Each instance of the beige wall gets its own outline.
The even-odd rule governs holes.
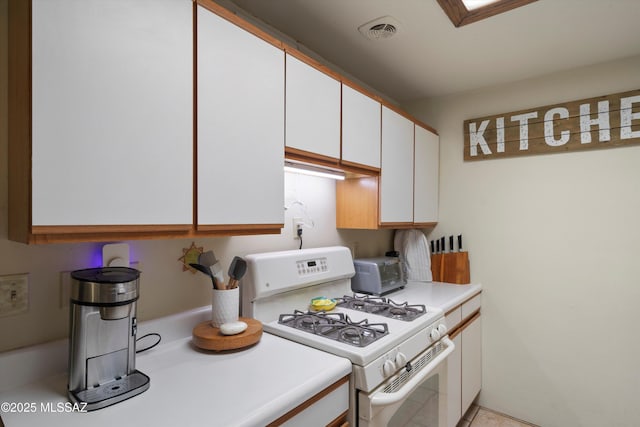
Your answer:
[[[60,272],[96,266],[103,243],[73,244],[61,244],[30,246],[7,241],[7,25],[7,0],[0,1],[0,275],[29,273],[30,305],[28,313],[16,316],[0,318],[0,351],[61,338],[67,336],[68,310],[60,308]],[[303,236],[304,248],[341,244],[352,246],[357,241],[357,256],[374,256],[388,250],[392,244],[391,231],[338,231],[335,227],[335,185],[333,180],[286,174],[285,193],[286,227],[281,235],[195,239],[196,245],[213,250],[226,267],[235,255],[245,255],[249,253],[297,248],[298,241],[293,240],[292,217],[305,217],[314,228],[305,228]],[[193,240],[130,241],[132,261],[141,261],[142,279],[138,313],[141,320],[159,317],[208,304],[210,300],[210,283],[205,276],[183,272],[178,258],[182,257],[182,249],[190,246]],[[303,202],[304,207],[295,201]]]
[[[640,342],[638,338],[640,282],[640,146],[577,153],[557,154],[463,163],[463,120],[640,88],[640,56],[628,59],[574,70],[448,97],[422,101],[404,107],[440,131],[440,222],[430,237],[463,233],[470,251],[472,280],[483,284],[483,377],[480,404],[543,426],[633,426],[639,421],[638,388],[640,384]]]

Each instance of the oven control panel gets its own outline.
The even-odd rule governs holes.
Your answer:
[[[324,256],[319,258],[297,261],[297,270],[299,276],[306,276],[315,274],[319,273],[323,273],[328,271],[328,265],[327,260]]]

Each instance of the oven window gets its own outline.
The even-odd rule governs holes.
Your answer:
[[[398,409],[388,424],[388,427],[420,426],[429,427],[437,427],[440,425],[439,420],[439,384],[440,380],[439,375],[433,375],[416,389]]]

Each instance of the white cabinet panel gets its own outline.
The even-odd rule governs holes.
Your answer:
[[[461,308],[461,313],[462,319],[465,319],[471,315],[476,311],[480,309],[481,305],[481,295],[480,293],[475,296],[464,303]]]
[[[380,219],[381,223],[398,222],[413,222],[413,164],[414,126],[413,122],[384,106],[382,110],[382,150],[380,186]]]
[[[198,174],[198,225],[243,224],[269,224],[284,223],[284,52],[270,44],[201,7],[198,7]]]
[[[428,130],[416,125],[415,130],[414,177],[414,216],[413,221],[417,223],[432,222],[437,222],[438,218],[438,194],[439,172],[439,136]]]
[[[125,0],[116,2],[93,0],[33,0],[32,13],[32,224],[37,225],[189,224],[192,220],[193,175],[192,2],[187,0]]]
[[[287,54],[286,59],[286,146],[338,159],[340,155],[340,99],[341,83],[336,80],[292,56]]]
[[[447,427],[456,427],[462,416],[461,399],[460,400],[462,386],[461,381],[461,362],[462,351],[461,347],[462,339],[461,334],[459,334],[451,340],[455,343],[455,349],[453,353],[451,353],[447,359],[447,378],[448,384],[447,393]]]
[[[381,103],[348,86],[343,84],[342,89],[342,160],[376,168],[380,168],[381,112]]]
[[[481,316],[478,317],[462,331],[462,392],[461,396],[462,404],[462,413],[466,412],[481,389],[482,373],[481,375],[482,367],[482,345]]]

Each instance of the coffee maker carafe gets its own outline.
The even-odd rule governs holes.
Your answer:
[[[86,403],[85,410],[96,410],[132,397],[149,389],[149,377],[135,369],[136,341],[137,326],[136,321],[136,302],[139,296],[139,270],[124,267],[107,267],[79,270],[71,273],[69,369],[68,396],[73,403]]]

